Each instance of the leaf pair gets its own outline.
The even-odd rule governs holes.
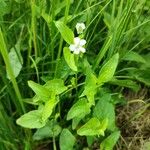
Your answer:
[[[38,84],[32,81],[29,81],[28,83],[29,85],[33,90],[36,94],[36,96],[34,100],[34,102],[39,102],[40,100],[39,106],[40,106],[38,110],[31,111],[27,113],[22,116],[17,120],[17,124],[18,124],[24,127],[29,128],[39,128],[44,127],[48,119],[51,115],[53,111],[54,108],[58,102],[57,98],[55,97],[65,91],[68,88],[64,86],[63,80],[59,79],[55,79],[47,82],[46,83],[44,86]],[[44,103],[44,107],[41,103],[41,102]]]

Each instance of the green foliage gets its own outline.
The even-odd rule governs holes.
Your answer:
[[[42,101],[47,101],[51,98],[50,97],[51,94],[49,90],[41,85],[38,84],[32,81],[28,81],[28,85],[29,85],[31,89],[32,87],[32,89],[41,100],[42,98]]]
[[[97,91],[96,92],[97,88],[97,78],[88,68],[87,71],[88,69],[86,78],[85,83],[85,87],[83,93],[83,95],[86,95],[88,100],[91,105],[94,105],[95,103],[94,97]]]
[[[116,68],[118,64],[119,54],[118,53],[116,54],[110,59],[108,60],[110,61],[106,62],[107,63],[103,66],[102,67],[99,73],[98,80],[98,84],[100,84],[110,81],[114,75]]]
[[[104,136],[104,131],[106,130],[107,126],[108,120],[106,119],[101,122],[96,118],[91,118],[88,122],[79,129],[78,128],[77,132],[80,136],[84,136],[84,135],[88,136],[92,136],[99,135],[97,136],[101,135]]]
[[[146,0],[138,1],[134,0],[120,1],[106,1],[93,0],[87,1],[81,0],[77,1],[73,0],[67,0],[63,1],[57,0],[35,0],[29,1],[13,0],[15,1],[0,0],[0,78],[1,82],[0,87],[0,149],[5,150],[14,149],[37,149],[36,144],[42,144],[49,145],[56,150],[59,142],[59,149],[65,150],[78,149],[82,149],[87,145],[91,148],[93,143],[99,141],[100,148],[104,150],[113,149],[120,135],[115,122],[115,115],[116,104],[127,104],[123,100],[124,91],[127,91],[131,89],[135,92],[140,91],[143,86],[150,87],[150,54],[149,50],[150,26],[149,10],[150,4]],[[70,49],[69,45],[74,44],[75,37],[86,40],[85,53],[74,54]],[[86,28],[82,34],[78,35],[76,29],[76,23],[85,23]],[[83,50],[82,42],[76,44],[75,49]],[[24,128],[35,129],[30,131]],[[31,141],[33,140],[39,140],[39,142]],[[86,144],[84,139],[88,139]],[[14,120],[17,120],[17,126]]]
[[[77,67],[75,62],[75,58],[74,54],[72,54],[69,49],[70,48],[64,47],[63,52],[65,60],[68,65],[73,71],[77,71]]]
[[[146,63],[145,59],[140,55],[138,53],[131,51],[130,51],[126,54],[125,55],[123,58],[123,60],[129,61],[133,61],[137,62]]]
[[[42,115],[40,110],[33,110],[35,111],[31,111],[23,115],[17,120],[17,124],[22,126],[26,128],[31,128],[32,129],[36,128],[40,128],[44,126],[45,126],[46,122],[42,121],[41,119],[41,115]]]
[[[100,121],[103,121],[106,117],[108,120],[108,129],[110,130],[114,130],[115,128],[115,110],[114,106],[111,101],[111,96],[110,94],[106,94],[101,97],[99,99],[93,111],[93,117],[97,117]]]
[[[72,150],[75,143],[75,138],[72,134],[68,129],[63,129],[60,136],[60,143],[59,141],[60,149],[63,150]]]
[[[82,99],[81,99],[76,103],[72,106],[67,115],[67,120],[73,119],[73,118],[77,117],[78,118],[82,118],[89,113],[90,113],[90,108],[89,104],[88,104],[86,99],[84,98]]]
[[[34,133],[33,138],[35,140],[39,140],[52,137],[55,136],[56,137],[60,134],[61,130],[61,128],[58,124],[58,123],[53,120],[49,120],[51,121],[47,122],[47,124],[43,127],[39,129]]]
[[[23,59],[20,53],[20,49],[18,48],[20,48],[20,44],[18,42],[13,49],[12,47],[9,53],[9,56],[11,67],[13,70],[13,71],[15,78],[18,76],[22,68],[23,60]],[[10,79],[8,72],[7,74],[8,78]]]
[[[68,28],[63,22],[59,21],[55,22],[55,24],[61,34],[61,35],[65,41],[69,44],[72,44],[73,43],[74,35],[71,29]]]
[[[105,139],[104,139],[100,145],[100,149],[103,150],[113,150],[113,148],[118,140],[120,135],[120,132],[118,131],[116,131],[114,132]]]

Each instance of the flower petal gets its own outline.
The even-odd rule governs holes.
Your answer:
[[[74,39],[74,43],[75,45],[79,45],[80,43],[80,38],[79,37],[75,37]]]
[[[82,47],[79,48],[82,53],[85,53],[86,51],[86,49]]]
[[[80,41],[80,46],[84,46],[86,44],[86,40],[82,39]]]
[[[77,48],[74,52],[74,54],[79,54],[80,52],[79,48],[78,50]]]
[[[70,51],[75,51],[76,50],[76,46],[73,44],[72,43],[69,47]]]

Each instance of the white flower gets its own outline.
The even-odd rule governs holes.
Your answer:
[[[85,24],[83,23],[77,23],[76,26],[77,33],[79,34],[83,33],[83,31],[85,28]]]
[[[83,47],[86,43],[86,40],[82,39],[78,38],[80,37],[75,37],[74,40],[74,44],[71,44],[69,47],[70,50],[75,54],[79,54],[80,52],[85,53],[86,49]]]

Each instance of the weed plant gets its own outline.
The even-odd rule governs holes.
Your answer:
[[[0,0],[0,150],[15,150],[20,149],[31,150],[46,146],[50,149],[55,149],[68,150],[75,149],[79,150],[85,148],[94,149],[94,145],[102,150],[112,150],[120,136],[120,131],[116,124],[115,117],[115,107],[119,105],[126,105],[123,95],[124,90],[139,91],[142,86],[150,87],[150,54],[149,50],[150,28],[150,14],[149,10],[150,4],[148,0],[82,0]]]

